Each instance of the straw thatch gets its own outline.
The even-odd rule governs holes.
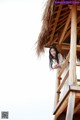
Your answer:
[[[53,0],[47,0],[45,9],[43,14],[42,21],[42,26],[41,31],[38,38],[37,43],[37,45],[36,50],[38,55],[40,55],[40,53],[44,52],[44,48],[47,47],[49,47],[55,44],[55,46],[56,44],[59,49],[60,47],[60,51],[64,54],[67,55],[67,54],[70,49],[70,38],[71,24],[70,20],[67,19],[69,18],[71,11],[71,5],[65,5],[55,4],[55,1]],[[77,14],[77,33],[78,37],[77,41],[77,45],[80,45],[80,7],[78,4],[77,6],[78,9]],[[78,51],[77,53],[79,58],[80,58],[79,53],[80,55],[80,50],[78,46]],[[61,37],[63,32],[65,31],[65,33],[63,39]],[[66,31],[65,28],[65,27],[67,23],[67,21],[69,21],[67,26],[66,29]],[[61,38],[61,42],[60,41]]]
[[[38,38],[37,47],[37,53],[39,56],[40,52],[44,52],[44,49],[45,45],[48,41],[47,42],[47,37],[49,33],[49,28],[51,17],[53,13],[53,8],[54,0],[48,0],[46,4],[46,5],[43,16],[42,21],[43,19],[42,24],[42,28]]]

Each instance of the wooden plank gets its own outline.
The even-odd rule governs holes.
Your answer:
[[[77,63],[76,66],[80,66],[80,63]]]
[[[67,33],[71,28],[71,26],[70,23],[67,29]]]
[[[78,29],[80,29],[79,25],[77,28]]]
[[[71,28],[66,34],[64,37],[63,41],[65,41],[68,36],[69,36],[71,32]]]
[[[65,46],[70,46],[70,44],[68,43],[61,43],[62,46],[67,45]],[[54,44],[58,45],[58,42],[54,42]]]
[[[56,108],[53,114],[55,114],[55,115],[56,120],[58,116],[64,111],[67,106],[69,94],[69,91],[70,93],[69,88],[61,100],[56,107]]]
[[[60,5],[58,11],[57,16],[56,14],[55,26],[53,28],[51,36],[49,41],[46,45],[50,44],[53,40],[54,35],[57,25],[60,14],[62,9],[62,5]]]
[[[65,101],[62,103],[61,107],[60,107],[55,115],[55,119],[53,120],[57,120],[57,119],[62,112],[64,111],[67,106],[68,102],[68,96]]]
[[[70,50],[70,63],[69,76],[69,84],[72,85],[76,83],[77,83],[76,76],[76,50],[77,36],[77,18],[76,5],[73,5],[71,17],[71,37]]]
[[[58,86],[59,88],[60,83],[60,79],[58,79],[58,75],[60,70],[58,69],[57,69],[56,82],[55,84],[56,88],[55,86],[56,91],[57,91]],[[60,92],[58,93],[56,92],[55,94],[54,107],[54,109],[59,101]]]
[[[68,17],[64,28],[59,41],[59,44],[61,44],[63,40],[65,34],[67,30],[68,24],[69,26],[71,15],[71,11]]]
[[[67,67],[70,55],[70,52],[69,52],[66,58],[64,65],[62,67],[61,72],[60,72],[58,77],[60,78],[65,68]]]
[[[76,98],[80,99],[80,93],[78,92],[76,92]]]
[[[66,90],[66,93],[64,95],[60,100],[56,106],[54,110],[53,114],[56,114],[61,107],[61,106],[64,102],[68,96],[68,95],[70,91],[69,86],[68,86]]]
[[[60,45],[62,50],[70,50],[70,44],[68,43],[61,43]],[[77,52],[78,51],[80,51],[80,45],[76,45]],[[54,42],[54,44],[58,46],[58,42]]]
[[[63,39],[64,42],[66,38],[70,35],[71,31],[72,30],[68,30],[69,28],[69,26],[67,30],[69,31],[65,34],[65,35]],[[50,44],[52,44],[58,39],[56,38],[49,44],[46,43],[45,47],[46,46],[50,46]],[[63,24],[54,31],[57,31],[62,27],[66,24],[65,23]],[[77,24],[79,24],[80,20],[80,15],[77,20]],[[79,29],[78,30],[79,32]],[[79,50],[78,49],[78,51],[79,51]]]
[[[69,30],[64,37],[63,41],[70,35],[71,31],[72,30]],[[77,22],[77,25],[80,21],[80,17],[79,15]]]
[[[69,46],[67,45],[62,45],[62,50],[70,50],[70,44]],[[80,45],[77,45],[76,47],[77,51],[80,51]]]
[[[69,84],[72,85],[75,83],[77,83],[76,78],[76,46],[77,36],[76,38],[77,34],[77,16],[76,5],[73,5],[72,8],[71,23],[71,39],[70,54],[70,64],[69,79]],[[66,120],[72,120],[73,118],[74,109],[75,103],[75,93],[74,92],[70,92],[69,100],[68,105],[66,117]]]
[[[70,44],[66,43],[61,43],[60,45],[62,50],[70,50]],[[76,45],[77,52],[78,51],[80,51],[80,45]],[[60,42],[54,42],[55,46],[56,44],[58,48],[58,43]],[[80,65],[80,64],[77,64],[77,66]],[[45,46],[48,47],[50,46]]]
[[[56,32],[66,24],[64,22],[62,25],[55,29],[57,30],[54,32]]]
[[[74,109],[75,103],[75,93],[74,92],[70,92],[70,94],[69,98],[67,111],[66,115],[66,119],[64,120],[73,120]]]
[[[80,102],[75,108],[74,111],[74,115],[80,108]]]
[[[65,12],[64,13],[60,15],[59,20],[58,22],[60,22],[65,19],[67,20],[66,18],[68,17],[70,12],[67,12],[67,13]],[[63,15],[62,17],[61,15]],[[65,13],[66,13],[66,14]]]
[[[67,18],[68,16],[69,15],[65,16],[59,19],[59,23],[60,22]]]
[[[59,16],[61,17],[65,16],[70,13],[70,11],[68,11],[64,13]]]
[[[68,7],[64,7],[62,10],[63,12],[68,10]]]
[[[57,119],[59,115],[66,109],[68,102],[68,96],[64,101],[59,109],[56,114],[55,116]]]
[[[80,6],[77,6],[77,11],[80,11]],[[68,5],[70,10],[71,8],[72,10],[72,5]]]
[[[64,84],[69,75],[69,71],[68,71],[65,76],[58,88],[57,91],[57,92],[61,92],[60,91]]]
[[[66,23],[66,19],[63,20],[59,22],[58,21],[57,27],[59,27],[63,24]]]
[[[66,108],[67,105],[67,102],[69,105],[68,106],[71,108],[68,108],[70,111],[69,113],[71,114],[70,112],[71,112],[71,109],[73,109],[73,115],[78,110],[79,106],[76,107],[74,111],[74,106],[75,106],[75,99],[76,97],[80,98],[80,93],[79,92],[80,92],[80,87],[77,86],[69,86],[69,88],[68,91],[66,93],[63,98],[61,99],[61,101],[57,104],[56,109],[55,109],[54,114],[55,114],[55,120],[57,120],[57,118],[64,110]],[[72,119],[68,118],[66,120],[72,120]],[[68,103],[68,98],[70,99]],[[70,117],[69,115],[68,117]],[[73,116],[70,116],[73,117]],[[73,92],[73,91],[75,91]],[[76,92],[76,93],[75,93]],[[70,93],[70,94],[69,94]],[[73,103],[74,103],[74,104]],[[72,108],[73,107],[73,108]],[[78,108],[77,107],[78,107]],[[67,113],[68,114],[68,113]],[[67,117],[67,116],[66,117]]]
[[[80,79],[77,79],[78,82],[80,82]]]
[[[58,11],[54,11],[54,14],[57,14]]]
[[[76,85],[76,86],[74,85],[70,85],[70,90],[76,92],[80,92],[80,87]]]
[[[65,24],[66,20],[66,19],[63,20],[57,23],[57,24],[56,32],[58,29],[57,28],[60,28]],[[50,27],[50,31],[52,31],[54,26],[55,26],[55,22],[54,25],[51,29]]]

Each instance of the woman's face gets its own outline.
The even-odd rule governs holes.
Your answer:
[[[56,56],[56,52],[55,49],[52,48],[50,51],[51,54],[54,58]]]

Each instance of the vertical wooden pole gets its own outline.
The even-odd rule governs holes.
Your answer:
[[[56,89],[55,87],[56,90],[54,103],[54,110],[56,106],[59,101],[60,93],[57,93],[57,90],[60,84],[60,79],[58,78],[60,70],[61,69],[57,69],[56,80]],[[54,116],[54,120],[57,120],[56,115]]]
[[[69,75],[69,84],[71,85],[76,83],[76,50],[77,36],[77,11],[76,4],[72,6],[71,19],[71,37],[70,50],[70,62]]]
[[[71,92],[69,98],[68,102],[68,106],[67,111],[66,120],[73,120],[74,109],[75,103],[75,93]]]
[[[76,50],[77,36],[77,8],[76,4],[72,6],[71,21],[71,36],[70,51],[70,61],[69,76],[69,85],[72,85],[76,83],[77,82],[76,77]],[[74,111],[75,101],[75,93],[70,92],[70,94],[68,104],[67,112],[66,116],[66,120],[72,120],[73,118]]]
[[[54,107],[56,107],[56,106],[59,101],[59,99],[60,93],[57,93],[57,90],[60,84],[60,79],[58,79],[59,74],[60,70],[61,69],[57,69],[56,82],[56,89],[55,87],[56,91],[55,98],[55,103]]]

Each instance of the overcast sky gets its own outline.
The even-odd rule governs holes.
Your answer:
[[[41,29],[41,23],[42,15],[45,3],[46,0],[0,0],[0,120],[1,118],[1,111],[9,111],[9,119],[12,120],[53,120],[53,116],[54,94],[55,86],[54,82],[55,78],[55,72],[56,71],[52,72],[49,70],[48,49],[46,51],[40,58],[37,58],[35,50],[35,44],[37,40],[39,33]]]

